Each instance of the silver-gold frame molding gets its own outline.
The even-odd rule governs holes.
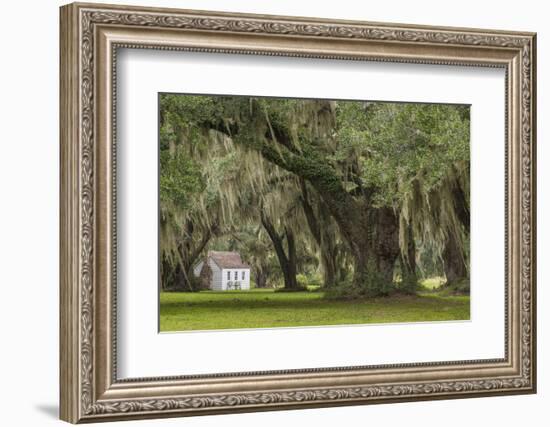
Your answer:
[[[360,22],[89,4],[73,4],[61,7],[60,120],[61,153],[60,252],[60,417],[69,423],[298,408],[527,393],[536,391],[535,288],[536,269],[535,174],[535,34],[531,33]],[[506,103],[506,176],[506,203],[505,220],[506,260],[505,355],[504,359],[260,372],[165,378],[116,379],[116,160],[115,156],[116,116],[116,50],[121,47],[304,57],[499,67],[506,70],[506,88],[502,88]]]

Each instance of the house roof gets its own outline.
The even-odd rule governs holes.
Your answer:
[[[250,268],[247,264],[243,262],[239,253],[237,252],[215,251],[209,251],[207,256],[213,260],[220,268]]]

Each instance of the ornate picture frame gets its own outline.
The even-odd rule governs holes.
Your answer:
[[[536,392],[536,192],[535,147],[536,36],[532,33],[344,21],[76,3],[61,7],[60,120],[61,150],[60,289],[60,418],[71,423],[255,411],[529,393]],[[399,62],[414,64],[474,65],[504,68],[506,75],[506,177],[506,202],[505,223],[506,257],[505,357],[500,359],[294,370],[194,376],[126,379],[117,379],[116,290],[116,149],[116,64],[118,48],[194,51],[217,53]]]

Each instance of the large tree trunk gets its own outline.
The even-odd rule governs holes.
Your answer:
[[[182,291],[194,291],[199,290],[200,284],[198,280],[194,280],[193,267],[199,259],[201,254],[217,229],[217,225],[215,223],[205,230],[201,230],[202,236],[196,243],[193,238],[197,231],[193,222],[189,220],[185,225],[185,230],[183,238],[178,247],[180,261],[176,267],[174,280],[175,290]]]
[[[288,253],[287,262],[283,269],[283,273],[285,278],[285,288],[294,290],[298,288],[297,277],[296,279],[297,271],[297,262],[295,241],[294,234],[291,229],[285,228],[285,237],[286,237]]]
[[[194,291],[195,290],[191,281],[191,275],[193,271],[189,272],[186,266],[181,266],[183,265],[178,264],[175,269],[174,280],[174,290],[184,292]]]
[[[446,285],[450,287],[455,287],[462,292],[469,292],[469,284],[468,261],[467,256],[454,231],[450,230],[448,238],[443,253],[444,268],[447,281]],[[453,206],[462,225],[464,233],[469,237],[470,229],[470,213],[468,200],[458,181],[456,181],[453,191]]]
[[[445,273],[447,281],[447,286],[452,286],[460,282],[468,281],[468,271],[465,262],[465,258],[454,234],[450,233],[445,246],[442,256],[443,257]]]
[[[255,275],[256,287],[260,288],[264,288],[267,287],[267,275],[263,269],[259,268],[255,270]]]
[[[376,269],[384,285],[391,285],[393,281],[393,276],[395,264],[400,252],[399,243],[399,228],[398,219],[392,208],[379,208],[375,210],[376,219],[372,222],[375,224],[374,231],[374,254],[376,261]]]
[[[169,289],[170,285],[173,281],[173,268],[172,266],[165,257],[162,257],[160,261],[161,265],[161,273],[160,277],[161,287],[162,290],[166,290]]]
[[[355,287],[362,288],[365,295],[374,297],[387,294],[393,288],[393,275],[395,263],[400,252],[398,234],[399,229],[397,217],[391,208],[373,208],[364,210],[363,221],[356,225],[356,231],[351,242],[352,252],[355,262],[355,269],[353,281]]]
[[[469,202],[466,196],[457,179],[453,188],[452,194],[453,196],[453,204],[459,220],[460,220],[467,234],[469,234],[470,228],[470,215]]]
[[[183,258],[181,262],[176,266],[175,271],[175,281],[174,279],[175,290],[180,291],[194,291],[198,290],[194,278],[193,266],[196,259]]]
[[[329,250],[321,251],[321,262],[323,275],[323,279],[324,287],[329,288],[334,287],[337,283],[337,273],[336,258],[335,254],[332,254]]]
[[[407,247],[406,252],[400,254],[400,263],[402,275],[402,281],[401,290],[408,293],[415,293],[416,291],[418,278],[416,272],[416,247],[411,225],[407,225]]]
[[[284,282],[284,288],[287,290],[294,290],[298,289],[298,285],[296,277],[297,268],[296,267],[296,250],[294,238],[294,235],[290,229],[286,228],[283,235],[280,235],[276,230],[274,225],[262,209],[261,212],[261,221],[272,242],[283,274]],[[288,254],[285,251],[283,242],[286,237]]]
[[[328,218],[321,218],[315,212],[311,195],[308,190],[305,180],[301,179],[300,183],[302,195],[301,199],[303,208],[308,226],[313,237],[319,248],[323,275],[323,283],[325,288],[329,288],[334,287],[336,283],[337,267],[336,263],[337,251],[333,236],[329,236],[324,227],[327,223]],[[323,212],[319,208],[318,211]]]

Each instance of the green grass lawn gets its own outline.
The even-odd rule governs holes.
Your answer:
[[[323,292],[275,292],[270,289],[255,289],[248,291],[205,291],[194,293],[162,292],[160,296],[160,332],[175,331],[249,328],[355,324],[430,321],[466,320],[470,319],[470,298],[466,296],[442,296],[433,291],[422,293],[417,296],[395,296],[365,300],[339,301],[323,299]]]

